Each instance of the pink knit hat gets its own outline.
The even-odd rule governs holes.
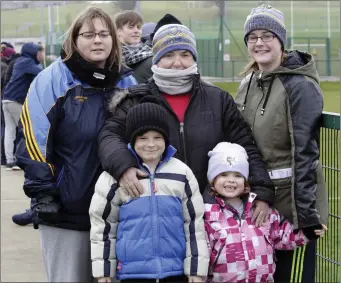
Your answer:
[[[3,56],[7,58],[9,58],[13,55],[17,53],[16,52],[13,48],[8,47],[4,47],[6,48],[3,48],[1,52],[1,56]]]

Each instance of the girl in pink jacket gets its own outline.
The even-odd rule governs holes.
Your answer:
[[[209,193],[204,195],[205,207],[205,226],[210,255],[210,261],[208,281],[217,282],[274,282],[273,276],[275,269],[274,249],[285,250],[292,250],[307,243],[309,240],[302,230],[294,231],[291,223],[281,217],[275,209],[270,209],[265,222],[258,228],[252,220],[252,204],[256,197],[255,193],[250,193],[250,188],[247,183],[249,171],[248,157],[244,148],[237,144],[221,142],[209,154],[208,178],[211,187]],[[314,231],[316,237],[322,236],[327,229],[323,224],[323,229]]]

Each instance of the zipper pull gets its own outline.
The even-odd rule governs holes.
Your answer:
[[[154,193],[158,192],[157,191],[156,185],[155,182],[153,175],[151,178],[152,188]]]
[[[180,134],[183,134],[184,132],[184,124],[182,121],[180,124]]]

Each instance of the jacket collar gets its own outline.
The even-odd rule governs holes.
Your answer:
[[[64,62],[70,71],[82,82],[86,83],[92,87],[101,88],[114,88],[118,82],[122,77],[127,76],[132,72],[128,67],[122,66],[120,72],[118,70],[118,66],[114,65],[110,70],[108,66],[104,68],[99,68],[84,59],[79,53],[75,51],[72,55],[71,58]],[[66,58],[66,52],[61,48],[61,59]]]
[[[250,193],[247,195],[244,196],[246,197],[242,197],[242,201],[244,202],[244,214],[247,215],[251,210],[251,208],[255,199],[257,195],[254,193]],[[232,211],[232,212],[237,213],[235,209],[231,206],[226,204],[224,200],[221,197],[217,196],[215,198],[217,202],[221,207],[222,209],[226,209],[225,208]]]

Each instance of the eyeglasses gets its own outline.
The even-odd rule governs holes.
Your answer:
[[[248,36],[247,41],[247,42],[252,43],[256,43],[258,41],[258,37],[259,38],[264,42],[268,42],[272,41],[275,37],[275,35],[271,34],[267,34],[260,36],[260,37],[253,35]]]
[[[111,36],[111,32],[109,31],[102,31],[98,33],[92,32],[84,32],[77,35],[80,36],[81,36],[85,38],[86,39],[94,39],[96,36],[97,34],[100,38],[104,39],[105,38],[109,38],[107,37]]]

